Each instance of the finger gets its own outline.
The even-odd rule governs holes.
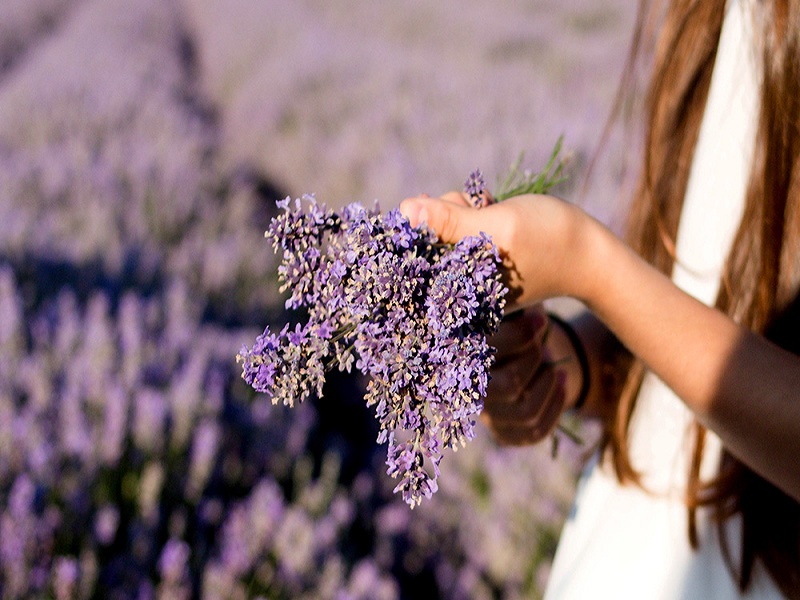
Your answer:
[[[565,384],[565,374],[560,371],[555,371],[555,384],[548,402],[544,404],[544,409],[537,418],[535,428],[542,437],[552,431],[557,424],[564,410],[566,401]]]
[[[400,205],[401,213],[408,219],[412,226],[417,226],[424,222],[432,229],[444,243],[455,243],[466,236],[473,235],[489,230],[487,226],[488,209],[478,211],[464,205],[460,205],[451,197],[452,201],[417,197],[404,200]]]
[[[513,360],[507,360],[500,364],[496,364],[491,371],[491,376],[487,388],[487,408],[491,411],[494,404],[510,404],[516,402],[525,390],[531,383],[542,363],[543,357],[542,349],[533,344],[523,352],[515,356]]]
[[[459,206],[471,207],[472,206],[463,192],[455,191],[450,191],[437,198],[440,200]],[[403,202],[408,201],[419,200],[424,201],[432,198],[428,193],[422,193],[415,196],[406,198]]]
[[[522,446],[534,444],[542,440],[546,435],[546,433],[542,435],[540,430],[521,425],[510,426],[499,428],[490,427],[492,434],[499,446]]]
[[[495,365],[501,365],[506,361],[516,359],[519,354],[528,351],[531,345],[540,345],[544,339],[548,324],[545,310],[540,304],[528,309],[518,311],[506,316],[501,323],[497,332],[487,338],[487,342],[497,349]]]
[[[444,194],[436,199],[461,207],[470,207],[472,206],[462,192],[455,191],[451,191]],[[431,196],[426,193],[422,193],[415,196],[409,197],[403,200],[400,204],[401,212],[409,218],[403,207],[418,201],[423,202],[433,199]],[[412,225],[419,224],[412,221]]]
[[[517,446],[534,444],[545,438],[556,427],[563,410],[565,399],[564,388],[562,385],[555,387],[553,397],[546,403],[544,412],[533,421],[512,423],[497,423],[492,421],[488,424],[494,436],[500,445]]]
[[[463,192],[451,191],[443,195],[439,198],[444,201],[449,202],[458,206],[472,207],[466,196]]]
[[[518,397],[505,402],[499,401],[485,402],[484,411],[493,422],[498,425],[508,424],[512,425],[535,422],[545,410],[557,391],[557,380],[555,371],[548,366],[528,374],[528,379],[518,390]]]

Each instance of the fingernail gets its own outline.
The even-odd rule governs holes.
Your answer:
[[[419,211],[417,215],[417,222],[414,226],[424,223],[428,224],[428,212],[426,208],[422,207]]]

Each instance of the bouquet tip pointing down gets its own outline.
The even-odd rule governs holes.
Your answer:
[[[350,372],[353,367],[369,377],[364,399],[374,409],[379,425],[378,443],[387,444],[387,473],[398,481],[395,489],[412,508],[436,492],[443,448],[456,448],[475,436],[475,419],[482,409],[494,353],[486,338],[496,331],[502,318],[507,290],[500,279],[498,250],[486,234],[467,237],[454,244],[442,244],[427,226],[412,227],[396,208],[385,214],[354,202],[337,213],[316,202],[312,194],[299,199],[278,201],[283,212],[272,220],[265,236],[283,257],[278,272],[282,292],[288,290],[287,309],[305,308],[308,321],[273,332],[268,328],[237,355],[245,381],[257,391],[269,395],[273,404],[293,405],[312,396],[322,397],[326,371],[334,368]],[[542,193],[560,180],[562,162],[554,167],[561,139],[544,171],[534,174],[520,172],[516,163],[494,197],[487,192],[481,171],[472,172],[465,183],[465,194],[476,208],[525,192]]]

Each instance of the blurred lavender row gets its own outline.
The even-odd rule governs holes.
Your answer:
[[[563,129],[577,154],[586,155],[597,126],[595,112],[609,99],[616,73],[586,83],[591,64],[572,72],[560,53],[593,55],[598,62],[618,56],[629,11],[618,6],[542,2],[412,4],[403,9],[356,0],[338,4],[243,0],[6,0],[0,11],[0,598],[522,598],[539,596],[574,484],[575,453],[552,462],[546,449],[498,450],[482,428],[469,447],[452,456],[433,499],[412,512],[393,494],[372,416],[362,402],[364,380],[341,375],[329,382],[324,399],[289,411],[253,395],[240,379],[235,353],[264,326],[290,319],[277,292],[277,260],[262,236],[279,196],[313,191],[333,206],[380,196],[386,209],[407,193],[456,186],[474,166],[499,170],[525,149],[535,164]],[[575,119],[577,96],[604,92],[582,119]],[[530,55],[549,65],[550,75],[536,74]],[[445,23],[459,42],[440,45]],[[518,123],[536,123],[523,136]]]
[[[0,252],[22,263],[35,257],[55,265],[67,264],[85,278],[104,276],[115,280],[128,279],[144,287],[157,281],[177,276],[209,299],[209,308],[224,311],[252,309],[276,301],[276,288],[265,279],[273,262],[271,250],[261,241],[258,208],[253,201],[254,189],[245,173],[220,174],[215,151],[216,129],[212,112],[195,88],[193,48],[173,3],[141,1],[131,4],[80,2],[61,28],[29,52],[21,64],[5,76],[0,91],[0,147],[0,222]]]
[[[409,0],[401,5],[365,0],[316,1],[186,0],[187,15],[200,40],[198,55],[206,88],[225,116],[221,126],[221,154],[225,163],[251,162],[289,190],[325,192],[324,200],[338,207],[357,200],[367,205],[377,198],[388,209],[407,196],[423,192],[433,194],[460,188],[466,174],[481,167],[490,187],[524,151],[527,165],[542,167],[559,135],[565,135],[565,149],[574,155],[570,186],[562,190],[568,199],[581,201],[589,211],[606,221],[618,218],[619,187],[626,165],[624,150],[630,142],[624,135],[613,136],[602,152],[590,189],[583,195],[579,189],[589,160],[596,150],[620,77],[633,26],[635,4],[621,0],[438,0]]]

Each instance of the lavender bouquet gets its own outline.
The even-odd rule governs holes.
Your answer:
[[[315,395],[321,398],[326,371],[333,368],[349,372],[353,366],[369,378],[364,401],[374,407],[380,430],[377,442],[387,444],[387,473],[399,481],[395,489],[412,508],[436,492],[443,448],[456,449],[474,437],[475,418],[482,409],[494,353],[486,338],[496,331],[502,318],[507,290],[500,278],[498,250],[486,234],[467,237],[454,244],[443,244],[427,226],[412,227],[396,208],[383,215],[377,206],[370,210],[354,202],[338,214],[317,203],[311,194],[293,201],[288,197],[277,204],[285,212],[273,219],[265,235],[283,256],[279,272],[282,291],[290,290],[287,308],[307,310],[308,320],[291,328],[287,323],[279,333],[266,329],[250,348],[244,345],[236,359],[243,364],[242,377],[258,392],[269,394],[274,404],[293,405]],[[520,193],[543,193],[561,180],[562,162],[555,163],[560,149],[560,139],[546,167],[540,173],[520,172],[518,161],[493,197],[487,190],[480,170],[472,172],[465,183],[465,193],[477,208]]]

